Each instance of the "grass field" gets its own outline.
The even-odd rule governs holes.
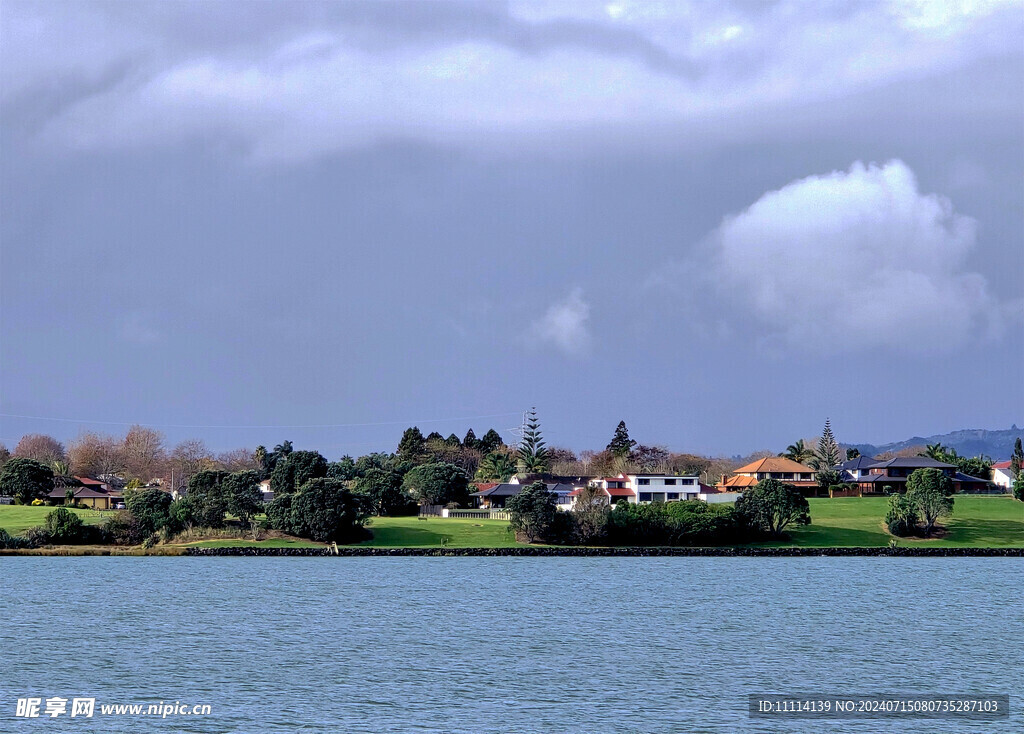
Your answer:
[[[21,533],[31,527],[43,525],[47,514],[55,509],[54,507],[42,506],[32,506],[0,505],[0,527],[12,535]],[[79,515],[85,524],[98,524],[107,516],[112,513],[93,510],[72,509],[72,511]]]
[[[956,495],[953,516],[938,521],[946,530],[944,537],[933,539],[898,539],[900,545],[917,545],[933,547],[1024,547],[1024,504],[1006,496]],[[791,530],[792,541],[765,545],[793,545],[815,547],[850,546],[887,546],[891,538],[884,525],[888,499],[883,497],[822,499],[809,498],[812,525]]]
[[[443,544],[452,547],[509,547],[519,545],[508,530],[507,521],[454,518],[430,518],[424,521],[416,517],[373,518],[370,528],[374,534],[374,538],[360,545],[375,547],[437,547]]]
[[[934,539],[899,539],[900,545],[917,545],[931,547],[1024,547],[1024,504],[1005,496],[957,495],[955,501],[953,517],[940,520],[946,534]],[[811,498],[810,502],[812,525],[792,528],[790,541],[761,544],[770,546],[791,545],[811,547],[858,546],[887,546],[891,539],[883,524],[887,506],[887,498]],[[397,517],[393,518],[373,518],[370,526],[375,538],[360,545],[371,547],[480,547],[491,548],[512,547],[517,545],[505,521],[478,519]],[[43,524],[45,516],[54,508],[0,505],[0,527],[13,534],[20,533],[30,527]],[[206,547],[257,546],[266,547],[312,547],[320,544],[294,538],[272,538],[256,543],[247,540],[219,539],[200,541],[193,544]],[[74,510],[87,523],[99,523],[106,513],[90,510]]]

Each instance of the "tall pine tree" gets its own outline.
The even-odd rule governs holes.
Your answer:
[[[838,444],[835,438],[830,425],[830,419],[827,418],[825,424],[822,436],[819,440],[815,454],[815,458],[813,463],[815,469],[822,470],[832,469],[840,463],[840,452]]]
[[[542,435],[535,408],[531,408],[524,420],[521,439],[517,452],[517,460],[520,472],[527,474],[542,473],[548,469],[548,453]]]
[[[611,441],[605,449],[617,457],[624,457],[628,456],[637,442],[629,437],[628,431],[624,421],[620,421],[615,431]]]

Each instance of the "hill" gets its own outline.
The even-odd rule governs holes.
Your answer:
[[[956,450],[960,455],[969,456],[984,454],[996,460],[1007,460],[1012,453],[1015,440],[1019,437],[1024,438],[1024,430],[1014,425],[1009,429],[1000,430],[968,429],[922,437],[917,436],[901,441],[879,445],[865,444],[853,444],[865,455],[872,456],[889,451],[896,452],[916,446],[939,443]]]

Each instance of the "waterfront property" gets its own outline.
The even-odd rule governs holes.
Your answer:
[[[504,508],[508,499],[516,495],[528,486],[528,483],[490,483],[479,485],[478,491],[470,495],[476,507],[483,509],[491,509]],[[555,495],[559,509],[568,510],[572,502],[573,485],[560,482],[544,482],[549,492]]]
[[[66,487],[56,487],[48,495],[51,500],[59,502],[69,503],[67,495],[69,490],[74,494],[70,502],[80,504],[93,509],[104,510],[114,509],[123,503],[124,499],[122,492],[99,480],[86,477],[73,477],[78,485]]]
[[[1010,461],[1004,461],[993,464],[993,475],[992,480],[995,485],[1007,492],[1011,491],[1014,481],[1014,475],[1012,470]]]
[[[771,478],[796,486],[806,493],[814,493],[818,488],[815,478],[815,469],[785,457],[765,457],[734,470],[731,476],[723,477],[717,486],[720,492],[741,492],[745,489],[757,485],[761,480]]]
[[[908,479],[913,472],[919,469],[937,469],[951,479],[955,492],[983,492],[988,490],[991,485],[987,480],[970,476],[958,471],[956,466],[926,457],[898,457],[886,460],[874,462],[863,468],[867,471],[851,480],[856,486],[856,493],[862,495],[880,495],[905,491]]]

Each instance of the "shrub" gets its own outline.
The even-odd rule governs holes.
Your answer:
[[[1016,478],[1013,484],[1013,495],[1017,500],[1024,501],[1024,471],[1022,471]]]
[[[906,496],[921,515],[924,525],[923,531],[926,536],[930,535],[938,518],[950,515],[953,509],[954,501],[952,496],[953,486],[952,480],[939,469],[930,468],[914,470],[908,478]]]
[[[144,549],[148,549],[154,547],[158,540],[158,536],[155,534],[151,534],[145,538],[141,544]]]
[[[82,536],[83,522],[79,516],[67,508],[60,507],[48,513],[45,519],[45,527],[53,543],[65,543],[69,544],[79,542]]]
[[[102,530],[108,542],[118,545],[134,546],[142,543],[149,533],[144,525],[130,511],[118,511],[103,523]]]
[[[696,500],[641,505],[619,502],[610,514],[609,535],[610,542],[617,545],[657,545],[678,546],[715,545],[746,541],[753,538],[744,537],[745,527],[740,518],[733,508],[726,505],[712,505]]]
[[[908,536],[916,533],[919,519],[916,505],[903,494],[892,494],[889,499],[888,511],[885,520],[890,533],[897,536]]]
[[[19,536],[12,536],[5,530],[0,527],[0,549],[18,549],[31,547],[31,545],[25,537]]]
[[[51,538],[50,534],[44,526],[34,526],[25,531],[24,535],[30,547],[42,547],[51,544]]]
[[[149,488],[125,492],[125,502],[127,509],[136,519],[147,534],[157,530],[168,522],[168,509],[172,501],[170,494],[159,489]]]
[[[786,527],[792,524],[810,525],[809,502],[795,486],[771,478],[762,480],[756,485],[746,490],[735,504],[735,512],[750,529],[774,538],[781,537]]]

